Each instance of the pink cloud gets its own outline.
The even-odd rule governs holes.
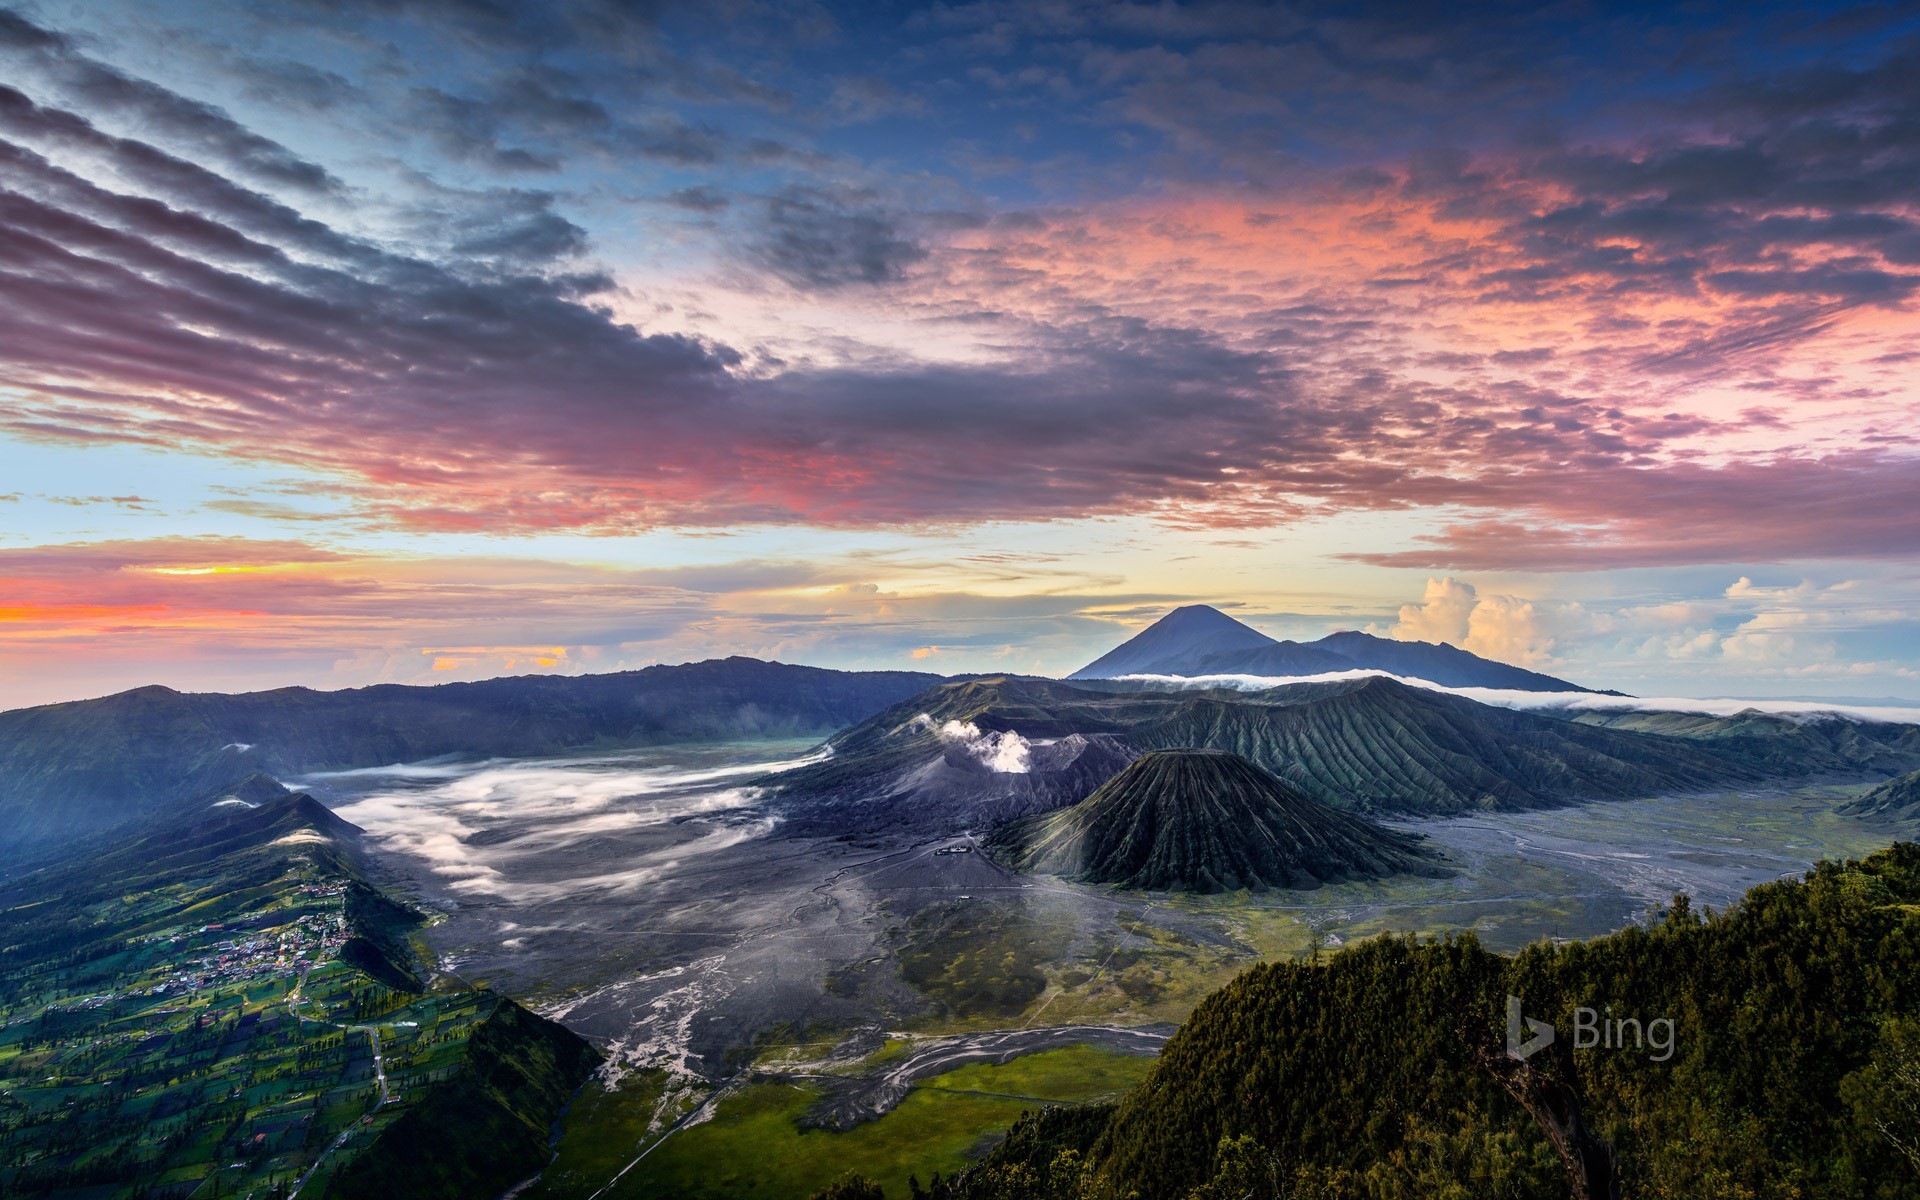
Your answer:
[[[351,237],[221,175],[0,87],[0,386],[0,427],[21,438],[142,442],[294,464],[336,477],[359,517],[417,530],[514,532],[778,523],[863,527],[1144,513],[1184,526],[1261,526],[1344,509],[1427,509],[1468,516],[1407,551],[1360,556],[1389,565],[1567,567],[1912,551],[1914,536],[1858,494],[1910,497],[1912,389],[1894,352],[1911,334],[1914,216],[1897,194],[1815,204],[1815,185],[1841,168],[1790,143],[1754,143],[1779,167],[1772,190],[1705,187],[1728,172],[1712,146],[1683,139],[1488,159],[1439,156],[1252,196],[1213,192],[1047,213],[951,236],[892,295],[922,320],[980,329],[977,359],[749,374],[731,347],[621,325],[603,306],[611,280],[408,257]]]

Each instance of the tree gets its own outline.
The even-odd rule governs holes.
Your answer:
[[[1920,1021],[1897,1019],[1882,1024],[1881,1036],[1869,1064],[1847,1080],[1846,1091],[1859,1120],[1877,1131],[1920,1175]]]
[[[876,1183],[855,1171],[848,1171],[824,1189],[816,1193],[810,1200],[885,1200],[883,1188]]]

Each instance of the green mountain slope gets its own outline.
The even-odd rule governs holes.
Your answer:
[[[938,1200],[1036,1200],[1062,1196],[1186,1200],[1360,1200],[1466,1196],[1561,1200],[1569,1195],[1656,1197],[1821,1197],[1827,1200],[1893,1200],[1920,1195],[1920,1157],[1911,1150],[1920,1075],[1920,845],[1900,844],[1860,862],[1822,864],[1803,879],[1758,886],[1733,909],[1704,919],[1679,903],[1657,924],[1571,945],[1540,944],[1512,957],[1489,953],[1472,940],[1375,939],[1314,962],[1256,966],[1202,1004],[1165,1048],[1150,1077],[1110,1112],[1032,1119],[981,1165],[932,1188]],[[1505,1052],[1506,996],[1556,1027],[1555,1041],[1521,1061]]]
[[[1841,809],[1851,815],[1872,816],[1901,820],[1920,818],[1920,770],[1887,781]]]
[[[1432,872],[1436,866],[1420,854],[1418,840],[1316,802],[1245,759],[1219,751],[1173,750],[1151,752],[1138,758],[1083,801],[1067,809],[1010,823],[989,839],[992,852],[1017,869],[1141,889],[1212,892],[1240,889],[1306,888],[1340,880],[1371,878],[1407,871]]]
[[[489,1197],[499,1195],[548,1164],[550,1129],[558,1113],[599,1064],[599,1054],[567,1030],[512,1003],[501,1000],[467,1037],[460,1064],[451,1079],[434,1087],[423,1101],[407,1109],[370,1147],[334,1175],[325,1194],[332,1200],[387,1200],[392,1197]]]
[[[1761,772],[1744,760],[1686,740],[1615,731],[1488,705],[1380,677],[1320,686],[1310,697],[1262,692],[1243,698],[1199,698],[1161,720],[1129,730],[1128,739],[1144,748],[1198,746],[1232,751],[1258,763],[1326,803],[1355,808],[1427,814],[1534,807],[1581,799],[1632,797],[1698,789],[1761,778]]]
[[[1920,768],[1920,726],[1859,721],[1835,715],[1790,717],[1747,711],[1726,718],[1684,712],[1585,712],[1574,718],[1581,724],[1699,741],[1717,753],[1736,758],[1766,775],[1791,777],[1824,774],[1894,775]]]
[[[154,686],[100,699],[0,713],[0,852],[42,846],[137,819],[147,813],[211,800],[258,771],[276,775],[389,764],[451,754],[534,756],[579,750],[760,737],[827,735],[928,687],[938,677],[904,672],[850,673],[735,658],[613,674],[570,677],[519,677],[428,687],[388,685],[330,693],[297,688],[239,695],[186,694]]]
[[[76,846],[64,861],[0,878],[0,1195],[125,1200],[156,1196],[281,1196],[301,1180],[300,1196],[391,1195],[452,1200],[497,1193],[545,1165],[547,1128],[598,1058],[582,1040],[493,993],[444,980],[431,984],[413,936],[423,916],[373,887],[360,875],[356,830],[308,796],[290,795],[253,806],[230,804]],[[404,1174],[422,1146],[453,1166],[433,1179]],[[349,1181],[406,1178],[401,1191]]]

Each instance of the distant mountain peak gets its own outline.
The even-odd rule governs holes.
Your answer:
[[[1181,666],[1215,655],[1260,650],[1280,643],[1212,606],[1201,604],[1176,608],[1118,647],[1068,678],[1108,678],[1130,674],[1188,674]]]
[[[1210,605],[1190,605],[1176,608],[1132,638],[1071,675],[1068,679],[1095,679],[1134,675],[1204,676],[1239,675],[1298,677],[1357,670],[1376,670],[1450,687],[1477,687],[1546,692],[1585,692],[1593,690],[1558,678],[1481,657],[1447,643],[1403,641],[1355,630],[1338,632],[1311,643],[1278,640],[1258,631]]]
[[[1312,646],[1352,659],[1357,665],[1451,687],[1479,687],[1511,690],[1587,692],[1593,689],[1507,663],[1485,658],[1445,642],[1402,641],[1359,631],[1340,631],[1321,639]]]
[[[1185,625],[1230,626],[1247,631],[1260,638],[1267,637],[1218,608],[1208,604],[1194,604],[1176,607],[1154,624]]]
[[[1175,639],[1202,639],[1211,644],[1256,647],[1274,644],[1276,640],[1217,608],[1203,604],[1176,607],[1130,640],[1171,641]]]

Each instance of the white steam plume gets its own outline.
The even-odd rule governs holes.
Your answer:
[[[1007,774],[1027,774],[1030,770],[1032,743],[1015,731],[984,731],[972,722],[950,720],[938,725],[934,732],[945,743],[960,747],[993,772]],[[912,723],[917,728],[933,728],[935,723],[928,714],[919,714]]]

